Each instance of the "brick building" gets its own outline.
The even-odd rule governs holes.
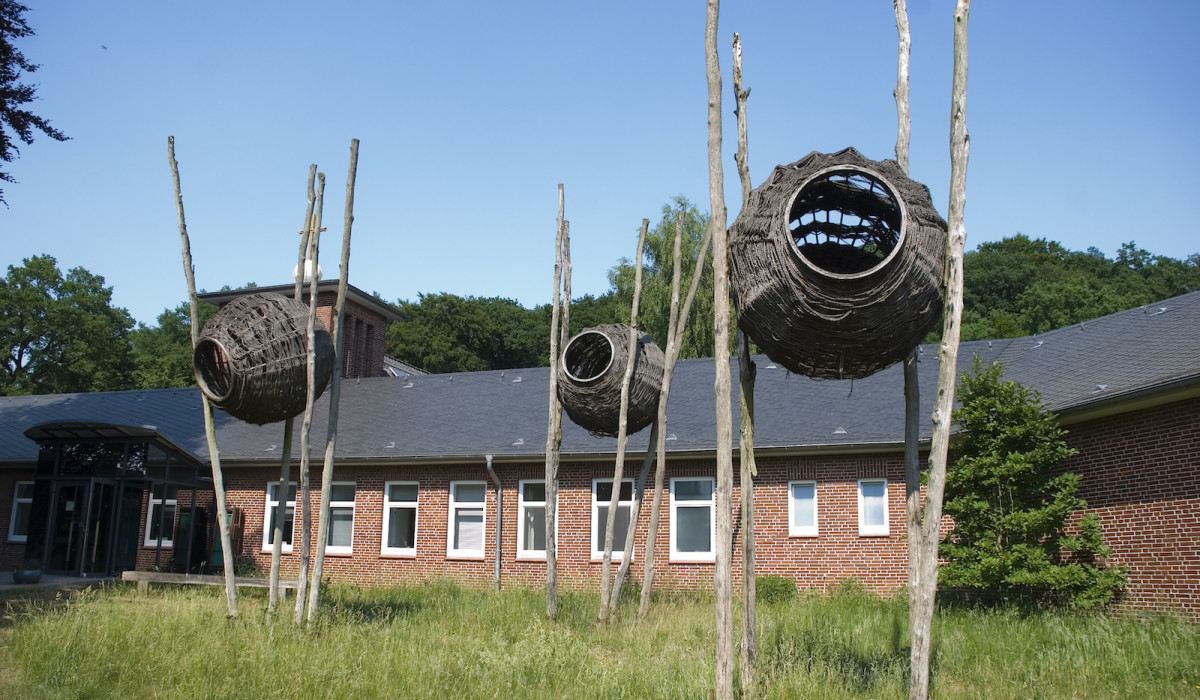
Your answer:
[[[548,369],[539,368],[454,374],[368,377],[342,385],[326,573],[330,578],[375,586],[445,577],[476,586],[500,585],[534,587],[544,582],[544,470]],[[1125,607],[1169,610],[1200,620],[1200,292],[1031,337],[964,343],[959,370],[967,370],[973,355],[1004,363],[1009,377],[1039,390],[1079,452],[1066,466],[1084,476],[1081,494],[1100,519],[1115,562],[1131,569]],[[61,571],[84,574],[159,566],[194,567],[218,560],[204,526],[212,527],[211,485],[198,390],[161,390],[74,395],[0,398],[0,551],[0,570],[36,554]],[[758,572],[792,577],[802,589],[824,590],[850,577],[883,595],[905,585],[902,374],[898,365],[857,381],[809,380],[758,356],[756,522]],[[712,360],[684,360],[677,366],[668,413],[668,477],[656,558],[656,580],[664,589],[712,586],[715,437]],[[616,440],[595,437],[567,421],[564,425],[557,528],[560,581],[571,588],[597,585]],[[218,412],[218,437],[230,506],[238,511],[238,553],[266,570],[273,506],[282,495],[288,505],[285,541],[300,541],[293,495],[277,492],[282,425],[253,426]],[[936,347],[926,346],[921,355],[922,417],[930,414],[936,386]],[[323,397],[314,416],[312,483],[319,485],[327,402]],[[651,492],[638,524],[631,574],[641,579]],[[631,436],[625,476],[636,477],[650,430]],[[627,529],[632,478],[622,485],[617,536]],[[286,545],[283,570],[294,573],[298,556]],[[80,446],[109,445],[106,461]],[[89,550],[71,550],[81,536]]]

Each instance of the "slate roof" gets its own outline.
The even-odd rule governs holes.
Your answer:
[[[336,456],[339,461],[421,461],[477,459],[490,452],[500,459],[537,458],[544,454],[548,408],[548,368],[349,380],[342,383]],[[969,369],[973,354],[1005,364],[1008,377],[1038,389],[1049,408],[1062,413],[1176,387],[1200,388],[1200,291],[1035,336],[962,344],[959,359],[959,372]],[[904,413],[901,366],[895,365],[861,380],[814,380],[776,367],[765,357],[757,356],[756,448],[760,450],[893,449],[903,441]],[[208,458],[198,389],[156,390],[0,398],[0,464],[34,462],[38,448],[23,431],[50,421],[88,421],[150,427],[204,461]],[[702,453],[715,450],[712,359],[680,360],[668,405],[669,451]],[[217,412],[218,440],[224,465],[277,464],[282,437],[282,423],[258,427]],[[563,459],[614,454],[617,440],[591,436],[563,417]],[[922,346],[919,367],[923,420],[928,421],[937,385],[937,346]],[[323,453],[328,391],[314,413],[312,454],[317,461]],[[629,453],[645,452],[650,429],[630,437]],[[737,424],[737,363],[734,357],[732,411]]]

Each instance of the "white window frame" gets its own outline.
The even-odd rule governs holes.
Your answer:
[[[715,497],[715,477],[704,477],[689,476],[670,478],[670,537],[670,562],[691,562],[710,563],[715,562],[715,546],[716,542],[715,519],[716,510]],[[679,532],[677,525],[677,509],[690,507],[709,507],[709,530],[710,552],[682,552],[677,549],[677,541],[676,537]],[[704,481],[709,483],[712,487],[710,497],[706,500],[692,500],[680,501],[676,499],[676,485],[681,482],[696,482]]]
[[[858,480],[857,492],[858,502],[859,536],[886,536],[890,534],[890,525],[888,501],[888,487],[886,478],[864,478]],[[883,488],[883,525],[867,525],[866,520],[866,500],[864,496],[864,487],[868,484],[881,484]]]
[[[272,514],[274,509],[278,504],[278,500],[272,498],[272,489],[277,489],[279,484],[278,479],[267,482],[265,497],[265,505],[263,525],[262,552],[271,552],[273,545],[271,540],[272,534]],[[290,537],[282,543],[281,552],[290,553],[294,547],[289,541],[294,541],[296,525],[296,501],[292,499],[285,502],[285,509],[289,507],[292,509],[292,532]],[[297,487],[297,482],[288,481],[287,492]]]
[[[597,540],[600,529],[599,515],[600,507],[606,507],[610,505],[610,500],[606,499],[601,502],[597,500],[598,484],[612,482],[612,478],[594,478],[592,482],[591,497],[591,528],[589,536],[589,543],[591,561],[602,561],[604,556],[603,543],[597,548]],[[631,500],[618,500],[618,512],[623,506],[632,509],[634,490],[634,478],[622,478],[622,485],[628,483],[631,487]],[[611,559],[612,562],[619,562],[623,560],[624,540],[619,541],[614,536],[614,548]]]
[[[487,526],[487,504],[488,482],[479,480],[456,480],[449,483],[449,500],[446,547],[446,558],[451,559],[460,559],[481,560],[485,558]],[[480,545],[478,549],[454,549],[454,531],[456,516],[459,510],[480,510],[482,515]],[[469,501],[459,502],[456,497],[457,489],[462,486],[482,486],[484,493],[484,501]]]
[[[178,514],[177,488],[164,482],[151,483],[148,493],[147,515],[145,525],[144,546],[149,547],[160,546],[160,540],[151,537],[151,526],[159,519],[156,514],[156,508],[175,507],[174,514],[168,521],[163,523],[166,532],[159,535],[171,535],[175,521]],[[161,548],[173,548],[173,537],[163,536],[161,542]],[[156,498],[153,491],[156,486],[162,486],[163,498]],[[168,498],[171,488],[176,488],[176,498]]]
[[[419,482],[413,481],[389,481],[384,484],[384,498],[381,543],[381,555],[389,556],[416,557],[416,548],[417,534],[419,527],[419,501],[420,495]],[[413,547],[409,548],[388,546],[388,534],[390,530],[390,520],[394,510],[413,510]],[[417,498],[412,501],[394,501],[389,499],[392,486],[414,486],[417,490]]]
[[[525,496],[525,484],[530,483],[545,484],[545,479],[521,479],[518,485],[518,515],[517,538],[517,550],[516,559],[522,561],[546,561],[546,550],[525,550],[525,510],[527,506],[547,508],[548,501],[526,501]],[[558,541],[558,531],[561,518],[556,516],[554,537],[556,544]]]
[[[31,481],[17,481],[14,485],[12,509],[10,515],[10,525],[8,535],[8,541],[14,543],[27,541],[28,532],[22,533],[16,533],[16,524],[18,520],[17,514],[23,504],[28,510],[32,511],[33,491],[35,482]],[[30,491],[29,497],[22,497],[19,495],[23,486],[27,486]]]
[[[333,555],[349,555],[353,553],[355,506],[355,500],[348,500],[336,501],[332,500],[332,489],[339,486],[348,486],[354,489],[356,500],[357,492],[356,482],[350,481],[341,482],[332,482],[330,495],[331,499],[328,506],[326,542],[325,553]],[[333,535],[333,514],[336,509],[349,510],[351,515],[351,543],[347,545],[333,545],[328,542]]]
[[[788,533],[790,537],[816,537],[819,533],[819,519],[817,485],[815,480],[795,480],[788,482]],[[797,501],[794,490],[797,486],[802,487],[812,487],[813,520],[811,525],[796,525],[795,520],[795,506]]]

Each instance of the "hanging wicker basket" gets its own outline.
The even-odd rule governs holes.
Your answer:
[[[587,328],[569,340],[562,353],[561,367],[562,375],[558,384],[559,398],[572,421],[595,435],[612,437],[618,435],[621,397],[621,387],[630,351],[630,327],[625,324],[612,324]],[[634,371],[630,386],[628,404],[627,434],[633,435],[655,420],[664,365],[664,354],[648,335],[638,332]]]
[[[199,387],[214,404],[234,416],[250,423],[265,424],[296,416],[304,411],[307,395],[307,321],[309,310],[305,303],[274,293],[257,293],[236,298],[224,306],[203,328],[193,355],[193,367]],[[331,379],[335,357],[331,336],[321,321],[317,318],[314,333],[316,397],[321,394]]]
[[[906,177],[894,160],[871,161],[850,147],[835,154],[812,153],[793,164],[777,167],[767,181],[754,190],[730,230],[729,251],[731,281],[739,302],[739,325],[772,360],[794,372],[817,378],[863,378],[903,359],[939,320],[943,302],[942,280],[947,225],[933,207],[927,187]]]

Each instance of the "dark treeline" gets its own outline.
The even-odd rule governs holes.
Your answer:
[[[0,395],[13,395],[192,386],[190,324],[186,302],[162,312],[155,327],[135,323],[126,310],[111,305],[112,289],[104,286],[104,278],[77,267],[63,274],[51,256],[38,256],[11,267],[0,283],[0,333],[9,352],[0,379]],[[1007,338],[1043,332],[1200,289],[1200,253],[1181,260],[1149,253],[1132,242],[1123,245],[1111,259],[1095,248],[1073,252],[1057,242],[1020,235],[983,244],[965,255],[964,339]],[[511,299],[463,297],[447,293],[429,293],[397,305],[412,318],[389,326],[386,339],[388,355],[434,373],[542,366],[549,364],[549,304],[526,308]],[[640,326],[662,343],[665,336],[671,272],[670,254],[676,212],[684,211],[685,291],[708,218],[681,196],[663,207],[661,218],[649,233]],[[571,333],[589,326],[628,320],[633,281],[631,261],[623,258],[609,271],[610,289],[600,296],[582,296],[571,303]],[[712,265],[706,265],[682,351],[685,358],[712,354]],[[216,310],[202,305],[202,322]]]

